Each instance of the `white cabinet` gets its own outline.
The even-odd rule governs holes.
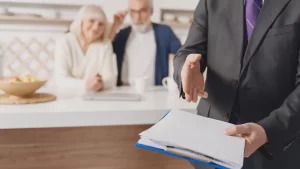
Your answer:
[[[0,2],[15,2],[28,3],[41,3],[45,0],[0,0]]]
[[[93,4],[100,5],[103,9],[107,17],[110,22],[113,20],[113,15],[118,12],[118,11],[123,10],[128,8],[128,4],[127,1],[129,0],[43,0],[44,3],[59,4],[64,4],[68,5],[69,4],[76,5],[80,5]],[[128,19],[127,17],[126,21]]]
[[[98,4],[103,2],[104,1],[108,1],[106,0],[41,0],[45,3],[49,3],[54,4],[52,3],[61,4],[68,4],[77,5],[92,4]],[[125,1],[127,0],[122,0]]]
[[[199,1],[200,0],[154,0],[154,6],[157,7],[171,9],[183,9],[194,10],[196,7]]]

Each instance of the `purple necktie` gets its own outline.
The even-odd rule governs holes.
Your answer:
[[[247,0],[246,5],[246,22],[247,30],[248,40],[250,40],[252,35],[252,33],[256,24],[257,19],[260,11],[263,5],[263,0]]]

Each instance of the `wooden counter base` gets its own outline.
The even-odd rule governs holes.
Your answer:
[[[84,127],[72,128],[58,128],[36,129],[11,129],[0,130],[0,169],[192,169],[192,167],[188,162],[156,153],[148,151],[135,147],[135,144],[138,139],[138,133],[150,127],[149,125],[135,125],[131,126]]]

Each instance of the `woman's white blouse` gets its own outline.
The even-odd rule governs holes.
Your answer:
[[[85,84],[87,79],[99,73],[102,77],[104,85],[104,89],[108,89],[112,88],[116,86],[117,76],[117,70],[116,57],[113,51],[111,42],[107,40],[102,42],[96,42],[91,44],[88,48],[87,52],[85,54],[82,50],[75,35],[71,33],[69,33],[57,41],[56,45],[55,60],[55,73],[56,83],[59,88],[72,88],[81,90],[85,92]]]

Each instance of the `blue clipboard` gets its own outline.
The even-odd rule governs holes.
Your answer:
[[[160,153],[166,155],[186,160],[192,163],[196,163],[197,164],[206,166],[218,169],[230,169],[225,167],[214,163],[208,163],[197,160],[187,157],[182,156],[175,154],[170,153],[165,151],[165,150],[149,146],[137,143],[136,142],[136,147],[142,148],[148,150]]]
[[[168,152],[162,149],[157,148],[146,145],[140,144],[141,143],[136,143],[136,147],[142,148],[148,150],[160,153],[166,155],[186,160],[192,163],[196,163],[197,164],[206,166],[211,167],[217,169],[229,169],[229,168],[222,166],[219,165],[214,163],[210,163],[204,162],[187,157],[183,156],[182,156]],[[160,120],[161,120],[168,115],[169,112],[165,114]]]

